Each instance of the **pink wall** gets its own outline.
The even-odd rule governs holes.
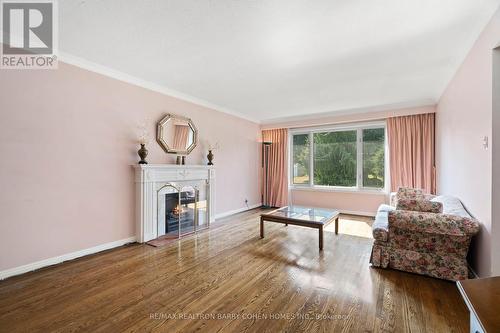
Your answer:
[[[500,239],[492,240],[492,149],[485,150],[482,145],[484,135],[491,138],[492,134],[492,50],[500,41],[500,13],[498,10],[475,44],[443,94],[438,105],[436,125],[438,192],[458,196],[469,210],[482,222],[481,230],[473,245],[473,267],[480,276],[492,275],[493,267],[491,246],[494,241],[499,243]]]
[[[492,89],[493,93],[492,132],[492,137],[490,141],[492,152],[492,203],[500,203],[500,45],[493,52],[493,85]],[[500,275],[500,205],[496,204],[492,204],[492,240],[492,275]]]
[[[384,193],[377,194],[360,192],[333,192],[303,189],[298,190],[292,190],[291,197],[293,204],[316,207],[330,208],[334,208],[346,213],[356,213],[362,215],[374,216],[380,204],[388,202],[388,196]]]
[[[134,236],[134,190],[132,165],[138,161],[137,126],[148,116],[150,133],[155,136],[155,124],[167,111],[192,118],[199,131],[201,144],[187,157],[187,164],[206,163],[205,140],[218,141],[221,147],[215,154],[217,203],[216,212],[221,213],[245,207],[244,200],[248,199],[250,205],[260,203],[259,173],[260,169],[260,126],[254,123],[72,66],[60,63],[58,70],[2,70],[0,76],[0,152],[0,177],[2,184],[0,195],[1,224],[0,229],[0,271],[48,258]],[[165,154],[154,140],[148,146],[150,163],[172,163],[174,156]]]

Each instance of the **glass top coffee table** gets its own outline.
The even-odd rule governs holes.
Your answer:
[[[260,225],[260,234],[261,238],[264,238],[264,221],[280,223],[287,225],[295,225],[319,229],[319,249],[323,251],[323,228],[331,222],[335,221],[335,234],[338,234],[338,226],[339,214],[338,210],[318,208],[311,208],[300,206],[286,206],[270,212],[268,213],[261,214]]]

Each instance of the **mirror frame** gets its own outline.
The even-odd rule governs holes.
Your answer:
[[[188,155],[197,145],[198,137],[198,133],[197,129],[191,119],[189,118],[172,114],[167,114],[157,123],[157,142],[163,149],[166,153],[184,155]],[[164,133],[163,126],[171,119],[177,119],[181,120],[186,121],[193,132],[193,143],[184,150],[173,149],[167,144],[163,138]]]

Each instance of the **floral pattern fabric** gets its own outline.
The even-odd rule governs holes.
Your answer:
[[[400,187],[397,192],[397,198],[400,199],[424,199],[425,197],[424,193],[421,189],[417,189],[404,187]]]
[[[403,198],[405,199],[399,199],[397,203],[396,209],[399,210],[417,211],[421,212],[442,213],[443,209],[442,203],[428,200],[418,199],[409,199]]]
[[[372,251],[372,257],[371,262],[374,267],[390,268],[404,271],[453,281],[463,280],[468,278],[468,273],[467,262],[465,258],[449,256],[440,256],[430,253],[423,253],[416,251],[402,249],[394,250],[389,247],[377,244],[374,244]]]
[[[374,267],[391,268],[453,281],[460,280],[468,278],[468,270],[466,258],[472,236],[479,231],[479,223],[474,219],[456,215],[415,211],[411,210],[390,210],[384,209],[377,214],[388,214],[388,225],[378,225],[373,228],[374,243],[370,261]],[[408,203],[402,202],[399,207],[403,207]]]
[[[396,193],[392,199],[391,197],[391,205],[395,207],[396,207],[399,200],[402,199],[410,199],[421,200],[425,199],[425,195],[423,191],[421,189],[417,189],[405,187],[399,187],[397,192]]]

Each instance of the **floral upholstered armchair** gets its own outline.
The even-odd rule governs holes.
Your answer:
[[[374,267],[391,268],[453,281],[460,280],[468,278],[468,268],[466,258],[472,236],[478,232],[479,228],[478,222],[470,216],[461,203],[459,199],[449,196],[432,196],[423,194],[421,190],[406,188],[400,188],[397,193],[391,197],[391,205],[380,205],[372,230],[375,241],[373,247],[370,261]]]

